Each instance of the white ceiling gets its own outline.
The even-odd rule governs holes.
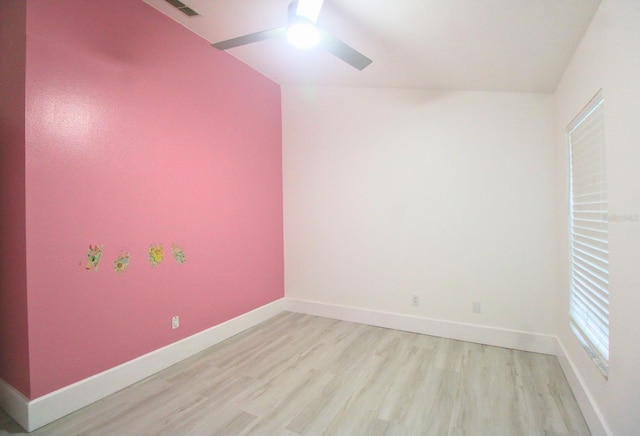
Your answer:
[[[325,0],[318,22],[319,26],[372,59],[373,63],[363,71],[359,71],[320,49],[302,51],[289,46],[285,39],[268,40],[232,49],[229,53],[281,84],[311,84],[329,86],[351,86],[537,92],[553,92],[564,70],[598,7],[600,0]],[[210,42],[216,42],[259,31],[286,25],[289,0],[181,0],[197,12],[200,16],[188,17],[163,0],[143,0]]]

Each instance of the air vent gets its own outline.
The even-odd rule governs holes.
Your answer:
[[[180,8],[180,12],[181,11],[188,16],[195,16],[199,15],[198,13],[189,7],[183,7],[185,8]]]
[[[173,6],[182,12],[186,15],[191,17],[199,15],[197,12],[180,1],[178,0],[164,0],[166,1]]]
[[[165,0],[169,3],[176,8],[180,8],[187,7],[185,4],[178,0]]]

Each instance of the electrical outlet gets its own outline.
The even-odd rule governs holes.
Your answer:
[[[475,301],[473,303],[473,312],[476,313],[481,313],[481,302]]]
[[[172,319],[172,329],[176,329],[178,328],[180,323],[179,316],[173,316]]]
[[[413,294],[412,297],[412,305],[415,306],[419,306],[420,304],[420,299],[418,294]]]

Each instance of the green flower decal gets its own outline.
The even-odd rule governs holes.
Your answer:
[[[101,259],[103,247],[102,245],[89,245],[89,250],[87,256],[87,261],[85,269],[88,271],[91,270],[97,271]]]
[[[178,244],[173,244],[171,248],[172,250],[173,257],[175,258],[176,262],[180,264],[184,264],[186,260],[185,254],[182,248],[177,245]]]

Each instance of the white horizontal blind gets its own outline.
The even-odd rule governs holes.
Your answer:
[[[571,327],[606,377],[608,375],[609,345],[609,325],[608,218],[607,184],[605,158],[604,117],[604,102],[601,90],[567,128],[570,152],[570,220],[571,270],[570,311]]]

